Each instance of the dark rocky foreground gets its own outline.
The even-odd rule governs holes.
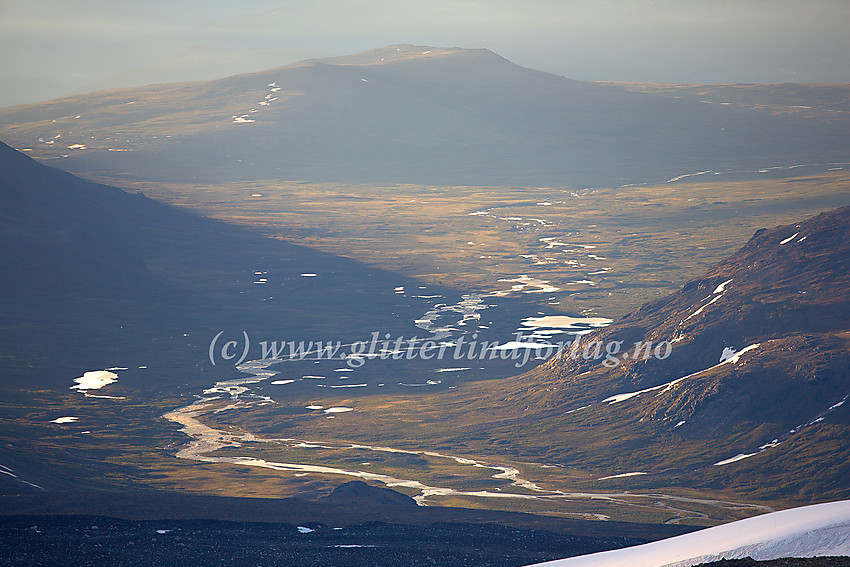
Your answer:
[[[624,537],[595,537],[566,535],[544,530],[525,530],[490,524],[444,523],[416,526],[371,522],[341,528],[312,523],[301,527],[293,524],[233,522],[210,520],[190,520],[134,521],[98,516],[0,516],[0,566],[75,565],[98,566],[229,566],[359,566],[392,567],[441,566],[445,567],[474,565],[482,567],[515,566],[633,545],[642,541]]]
[[[572,536],[545,530],[526,530],[492,524],[440,523],[418,526],[372,522],[344,527],[337,527],[314,523],[305,525],[207,520],[156,520],[136,521],[97,516],[0,516],[0,566],[170,566],[269,566],[304,567],[309,566],[360,567],[474,566],[478,567],[517,566],[639,544],[641,540],[616,536],[604,537]],[[850,557],[825,557],[821,558],[797,558],[757,561],[750,559],[725,560],[704,564],[699,567],[850,567]]]

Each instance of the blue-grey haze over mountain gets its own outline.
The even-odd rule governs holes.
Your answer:
[[[0,106],[33,102],[80,92],[160,82],[201,80],[284,65],[305,58],[346,54],[397,43],[443,46],[486,47],[521,65],[584,80],[714,83],[755,82],[850,82],[850,35],[850,4],[843,0],[721,0],[709,2],[690,0],[434,0],[427,2],[375,0],[330,0],[318,2],[267,0],[224,1],[206,0],[131,2],[124,0],[88,0],[80,2],[0,0]]]

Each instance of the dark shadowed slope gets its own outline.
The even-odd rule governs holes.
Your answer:
[[[0,493],[34,490],[147,490],[174,471],[150,476],[151,459],[167,470],[174,465],[174,455],[161,450],[177,432],[158,417],[167,409],[185,404],[190,395],[215,381],[238,376],[234,360],[210,363],[209,342],[221,331],[226,341],[250,334],[253,358],[259,358],[261,340],[359,340],[374,328],[401,336],[414,328],[413,321],[429,308],[421,300],[400,298],[393,287],[420,283],[346,259],[262,236],[109,187],[90,183],[36,162],[4,145],[0,148],[0,307]],[[103,400],[70,388],[83,373],[111,368],[121,375]],[[82,428],[55,419],[72,415],[87,422]]]
[[[164,366],[175,356],[187,364],[190,373],[205,362],[206,344],[218,330],[244,330],[277,338],[336,337],[364,328],[406,329],[420,312],[418,306],[402,305],[392,288],[408,281],[353,261],[268,238],[103,185],[94,184],[40,164],[5,145],[0,145],[0,241],[0,306],[3,314],[0,364],[8,371],[32,374],[41,386],[57,379],[63,386],[81,370],[98,368],[116,358],[160,360]],[[21,385],[4,372],[3,388]]]

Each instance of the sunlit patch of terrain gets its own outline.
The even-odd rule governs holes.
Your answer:
[[[512,289],[556,310],[570,313],[617,317],[650,300],[669,293],[739,247],[759,228],[778,225],[848,203],[849,170],[842,169],[797,177],[730,181],[688,177],[662,185],[613,188],[515,187],[362,186],[278,181],[201,185],[136,182],[129,186],[154,198],[195,209],[213,217],[260,229],[267,234],[419,278],[426,282],[480,292],[508,292]]]

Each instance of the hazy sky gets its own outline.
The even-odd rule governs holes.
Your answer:
[[[489,48],[519,64],[579,79],[678,82],[850,82],[850,0],[422,0],[286,0],[133,0],[0,0],[0,105],[36,101],[99,88],[127,86],[155,81],[192,80],[279,66],[305,57],[346,54],[396,43]]]

